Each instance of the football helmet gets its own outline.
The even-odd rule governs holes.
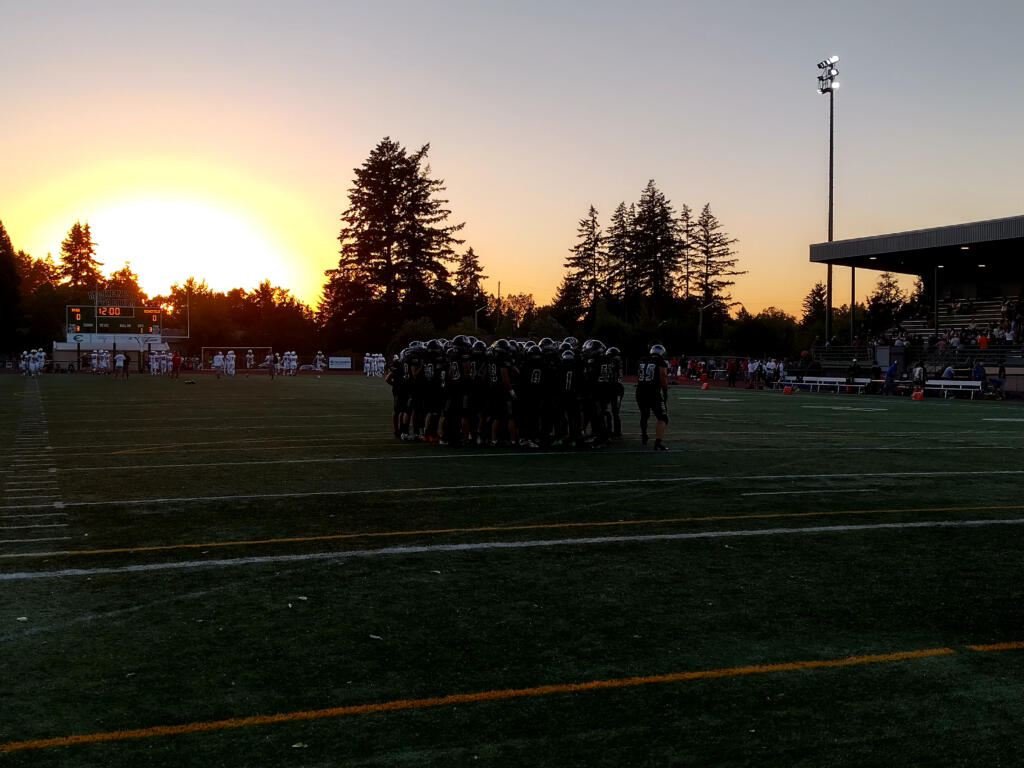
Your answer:
[[[666,350],[664,346],[660,344],[653,344],[648,353],[653,356],[663,357],[667,354]]]

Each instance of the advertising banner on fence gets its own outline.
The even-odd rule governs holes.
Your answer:
[[[352,359],[350,356],[338,357],[333,356],[328,358],[328,366],[330,370],[351,370],[352,366]]]

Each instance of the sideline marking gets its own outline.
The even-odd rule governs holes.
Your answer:
[[[757,492],[742,493],[740,495],[744,497],[753,496],[794,495],[818,494],[833,493],[869,493],[879,491],[876,487],[866,489],[818,489],[795,491]]]
[[[0,581],[19,581],[55,578],[245,565],[330,560],[444,552],[526,549],[566,546],[599,545],[743,537],[776,536],[800,534],[843,533],[895,529],[950,528],[977,527],[996,525],[1024,525],[1024,518],[955,521],[934,521],[758,529],[661,534],[631,535],[559,539],[400,546],[373,549],[336,551],[283,555],[275,555],[88,568],[76,568],[53,571],[0,572]]]
[[[955,649],[945,647],[895,653],[854,656],[836,659],[801,661],[611,679],[523,688],[503,689],[416,699],[395,700],[386,702],[236,718],[220,720],[68,736],[0,744],[0,752],[150,737],[342,716],[459,704],[637,686],[641,685],[824,668],[833,668],[872,663],[882,663],[955,654]]]
[[[1024,509],[1024,504],[951,507],[934,507],[890,509],[830,510],[803,512],[759,513],[647,519],[526,524],[510,526],[487,526],[364,532],[291,537],[281,537],[253,540],[237,540],[128,547],[122,547],[28,553],[0,554],[0,559],[135,553],[181,549],[199,549],[291,543],[300,543],[365,538],[384,538],[454,534],[563,529],[643,526],[674,523],[767,519],[783,519],[855,515],[933,512],[956,512]],[[40,515],[9,515],[6,517],[47,517],[61,513],[51,513]]]
[[[395,494],[456,491],[515,489],[667,483],[710,482],[777,481],[807,479],[847,479],[913,477],[995,476],[999,475],[1014,476],[1024,475],[1024,470],[950,470],[946,471],[912,471],[861,473],[830,473],[814,474],[673,476],[657,478],[633,478],[488,484],[482,484],[341,490],[185,497],[171,497],[74,502],[64,502],[63,507],[115,506],[222,501],[283,498],[304,498],[337,496]],[[0,511],[14,509],[51,508],[52,504],[0,506]]]
[[[866,412],[883,412],[889,410],[886,408],[859,408],[847,406],[833,406],[811,405],[803,405],[802,408],[811,409],[817,409],[837,411]]]
[[[648,685],[810,670],[841,668],[869,664],[888,663],[954,655],[959,652],[948,646],[908,651],[722,668],[546,685],[524,688],[497,689],[416,699],[404,699],[373,703],[307,710],[168,725],[0,743],[0,753],[24,750],[175,735],[364,714],[388,712],[491,701],[497,701],[633,687]],[[973,651],[1009,650],[1024,647],[1024,643],[1002,643],[985,646],[965,646]]]

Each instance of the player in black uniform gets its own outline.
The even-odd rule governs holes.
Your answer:
[[[582,418],[580,398],[581,386],[581,370],[574,351],[570,348],[561,350],[559,367],[556,374],[557,396],[555,435],[553,446],[572,445],[580,446],[581,441],[581,422]],[[567,346],[563,341],[563,346]]]
[[[647,423],[652,412],[657,420],[656,425],[654,451],[668,451],[663,441],[666,426],[668,422],[667,399],[668,384],[666,354],[665,348],[657,343],[650,348],[649,355],[641,359],[638,366],[636,389],[636,398],[640,413],[640,423],[642,443],[645,447],[648,442]]]
[[[485,440],[485,414],[487,394],[487,347],[483,341],[477,340],[472,343],[467,362],[467,395],[466,408],[471,434],[471,440],[481,446]]]
[[[384,380],[392,388],[393,406],[393,428],[395,437],[400,438],[403,432],[408,433],[408,414],[406,410],[406,405],[408,401],[408,393],[405,385],[404,366],[398,355],[394,355],[392,360],[385,374]]]
[[[605,393],[611,413],[611,438],[621,438],[622,434],[621,427],[621,405],[624,394],[624,388],[622,382],[622,364],[621,351],[616,347],[609,347],[606,351],[605,355],[608,367],[608,382],[605,388]]]
[[[466,367],[468,362],[469,342],[465,335],[457,335],[445,354],[447,367],[444,382],[444,405],[440,429],[440,441],[442,445],[465,443],[469,438],[468,420],[466,415],[467,377]]]
[[[505,436],[514,445],[516,436],[513,403],[517,396],[515,389],[515,370],[513,362],[511,344],[505,339],[498,339],[488,351],[487,370],[487,415],[491,423],[491,433],[490,445],[494,448]],[[501,425],[505,426],[504,433]]]
[[[426,346],[421,342],[414,340],[404,354],[404,374],[407,387],[407,400],[408,428],[402,436],[404,440],[422,441],[426,401],[423,374],[423,354]]]
[[[542,410],[549,387],[550,379],[549,369],[539,345],[531,343],[526,346],[524,359],[520,367],[520,381],[517,389],[516,410],[516,423],[520,438],[520,445],[529,448],[538,448],[542,440],[548,436],[542,430]]]
[[[605,447],[608,442],[610,425],[606,419],[608,414],[605,398],[605,391],[608,380],[608,366],[605,356],[606,346],[596,339],[589,339],[583,345],[581,352],[583,380],[581,394],[581,400],[584,428],[589,424],[593,440],[592,445],[596,448]]]
[[[442,408],[443,388],[446,362],[443,355],[443,345],[438,339],[433,339],[426,343],[422,356],[423,361],[422,370],[422,395],[424,426],[423,437],[428,442],[439,442],[438,425]]]

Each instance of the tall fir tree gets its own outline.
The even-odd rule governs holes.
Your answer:
[[[634,212],[631,205],[628,209],[624,202],[620,202],[612,214],[604,239],[606,268],[604,278],[604,292],[620,301],[625,299],[627,293],[632,293],[633,216]]]
[[[355,169],[355,184],[349,191],[349,207],[341,216],[344,225],[338,237],[341,247],[338,269],[327,271],[326,302],[321,303],[321,311],[335,311],[339,296],[354,293],[379,304],[392,323],[425,310],[438,300],[452,295],[446,263],[454,257],[453,246],[463,242],[454,236],[464,225],[446,223],[451,212],[445,207],[447,201],[436,196],[445,189],[442,181],[430,178],[430,167],[425,165],[429,144],[410,154],[397,142],[385,137],[372,151],[362,167]]]
[[[587,308],[592,307],[604,289],[604,279],[607,274],[606,259],[603,247],[604,240],[598,219],[598,213],[595,207],[591,205],[586,217],[578,221],[577,242],[572,248],[563,266],[568,270],[567,279],[577,283],[580,299]]]
[[[95,245],[92,240],[89,223],[82,224],[76,221],[69,231],[68,235],[62,243],[59,270],[59,275],[67,285],[73,288],[94,288],[104,281],[99,269],[103,264],[95,259]]]
[[[464,300],[475,308],[481,305],[487,299],[481,282],[487,278],[477,256],[471,246],[458,259],[454,274],[453,287],[457,299]]]
[[[699,292],[700,300],[705,303],[716,301],[727,307],[733,305],[732,298],[727,289],[735,283],[731,278],[747,273],[736,269],[737,254],[732,247],[738,240],[731,238],[722,230],[722,225],[714,215],[708,202],[703,208],[694,228],[693,246],[698,265],[698,273],[696,287]]]
[[[652,179],[648,183],[640,197],[633,220],[633,261],[636,272],[636,288],[649,299],[653,308],[660,311],[668,307],[668,301],[674,296],[674,284],[679,265],[679,256],[674,215],[671,204]]]
[[[826,314],[826,287],[821,281],[816,282],[802,302],[803,312],[800,322],[804,327],[808,327],[817,322],[824,322]]]
[[[677,235],[679,262],[679,292],[683,299],[688,299],[694,291],[697,273],[695,269],[695,254],[693,244],[693,237],[695,224],[692,209],[684,203],[677,219]]]

